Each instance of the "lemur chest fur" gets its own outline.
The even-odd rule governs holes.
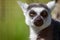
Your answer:
[[[52,19],[52,21],[50,25],[46,28],[39,32],[37,33],[39,34],[35,34],[33,30],[32,32],[31,36],[32,34],[31,39],[32,40],[60,40],[59,36],[60,38],[60,23]]]
[[[42,40],[40,39],[49,40],[53,40],[53,26],[50,26],[46,28],[38,33],[37,38],[37,40]]]

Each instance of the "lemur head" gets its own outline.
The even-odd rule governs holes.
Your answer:
[[[23,3],[19,1],[18,2],[18,3],[22,9],[24,13],[25,19],[25,21],[28,26],[36,27],[40,28],[38,27],[46,27],[50,25],[51,21],[51,11],[52,11],[54,7],[56,2],[54,1],[49,2],[46,4],[33,3],[31,4]]]

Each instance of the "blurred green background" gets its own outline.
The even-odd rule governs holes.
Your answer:
[[[33,1],[29,0],[0,0],[0,40],[29,40],[29,36],[28,38],[29,34],[29,29],[27,25],[25,24],[24,17],[23,13],[21,9],[17,3],[17,1],[20,1],[25,2],[29,4],[33,2],[46,3],[50,0],[31,0]]]

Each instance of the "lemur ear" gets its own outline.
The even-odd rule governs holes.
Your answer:
[[[26,12],[28,5],[27,3],[22,3],[21,1],[17,1],[17,2],[22,9],[24,13],[25,12]]]
[[[55,6],[56,4],[56,2],[55,1],[51,1],[47,3],[48,8],[52,10]]]

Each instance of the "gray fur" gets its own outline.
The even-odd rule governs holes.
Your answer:
[[[29,10],[34,7],[42,7],[50,11],[50,9],[46,6],[48,5],[36,3],[33,3],[29,5],[27,9],[28,10]]]

